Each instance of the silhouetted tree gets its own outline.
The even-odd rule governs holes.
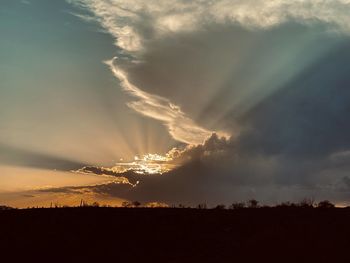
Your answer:
[[[319,208],[334,208],[335,206],[334,204],[327,200],[326,200],[319,202],[317,206]]]
[[[100,206],[98,202],[95,202],[91,205],[94,207],[99,207]]]
[[[257,200],[253,199],[252,199],[248,201],[248,207],[251,208],[257,208],[259,203]]]
[[[138,207],[141,206],[141,203],[137,201],[133,201],[135,202],[132,202],[132,206],[134,207]]]
[[[304,198],[298,205],[299,207],[306,208],[313,208],[314,206],[315,201],[314,200],[313,198]]]

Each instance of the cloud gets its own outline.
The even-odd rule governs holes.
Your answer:
[[[162,175],[136,175],[130,171],[122,176],[141,182],[130,191],[123,191],[116,185],[99,187],[96,191],[101,191],[126,198],[144,201],[182,202],[223,201],[228,202],[242,199],[255,198],[272,202],[276,200],[297,200],[307,196],[337,200],[347,200],[349,196],[344,187],[349,169],[348,158],[350,147],[350,129],[348,118],[350,113],[349,72],[350,1],[341,0],[332,1],[320,0],[298,1],[230,1],[226,0],[210,1],[149,1],[133,0],[106,1],[83,0],[72,2],[91,11],[92,15],[116,40],[118,56],[107,63],[124,88],[135,99],[127,104],[138,113],[163,122],[174,139],[190,145],[182,149],[174,149],[169,152],[172,161],[180,166]]]
[[[283,201],[299,201],[306,197],[311,197],[317,200],[329,199],[335,202],[340,202],[349,199],[347,168],[344,173],[338,167],[327,161],[326,155],[316,160],[312,158],[301,159],[296,156],[288,156],[283,152],[268,154],[262,154],[258,152],[240,150],[240,140],[229,140],[217,137],[214,133],[203,145],[188,147],[175,156],[173,161],[183,164],[162,175],[142,174],[136,174],[131,171],[120,174],[115,172],[113,176],[122,176],[133,182],[139,182],[134,188],[128,189],[121,185],[111,184],[106,184],[91,188],[93,191],[130,200],[138,200],[142,202],[160,201],[170,204],[182,203],[194,205],[199,203],[206,202],[211,205],[218,203],[227,203],[255,198],[265,203],[273,204]],[[100,172],[105,171],[105,168],[96,168],[90,169]]]
[[[168,153],[174,161],[181,164],[178,168],[159,176],[140,176],[136,178],[141,182],[131,191],[123,191],[117,186],[105,186],[97,190],[128,199],[146,201],[158,200],[169,203],[184,202],[228,202],[256,198],[265,202],[274,202],[284,200],[298,201],[305,197],[313,197],[317,199],[329,199],[336,202],[349,200],[348,183],[350,139],[350,129],[348,118],[350,111],[350,92],[348,88],[350,81],[348,76],[350,56],[348,39],[341,45],[313,63],[281,88],[237,118],[235,114],[225,116],[226,121],[234,120],[241,130],[237,136],[228,139],[213,135],[203,144],[187,146],[184,150],[174,149]]]
[[[128,106],[141,114],[160,121],[166,125],[170,133],[175,140],[189,144],[199,144],[203,143],[205,139],[209,137],[212,132],[196,125],[193,121],[182,112],[179,106],[175,105],[165,98],[145,92],[129,82],[127,74],[118,66],[118,58],[114,58],[114,59],[105,63],[110,66],[110,67],[114,74],[120,81],[123,88],[126,91],[134,97],[138,99],[137,101],[129,102]]]
[[[134,96],[138,100],[128,103],[129,107],[143,115],[160,121],[165,124],[170,134],[175,140],[188,144],[200,144],[214,132],[219,133],[224,136],[234,135],[240,131],[226,131],[210,128],[208,124],[200,125],[194,118],[193,109],[181,100],[175,102],[168,96],[160,96],[159,92],[167,94],[166,90],[176,90],[179,95],[183,90],[203,88],[197,94],[199,102],[208,103],[205,99],[213,95],[207,88],[215,85],[219,87],[230,72],[225,72],[233,65],[228,64],[227,58],[222,58],[225,67],[219,75],[216,69],[203,69],[200,75],[188,76],[190,80],[186,81],[186,73],[172,66],[178,64],[187,71],[192,73],[194,68],[200,68],[215,61],[194,57],[191,53],[188,60],[182,56],[181,52],[192,51],[183,49],[180,40],[186,45],[186,34],[201,34],[208,31],[206,43],[211,37],[218,49],[222,47],[220,43],[226,41],[222,36],[232,32],[222,31],[223,35],[213,34],[212,26],[219,28],[236,26],[255,31],[260,29],[267,30],[289,22],[311,25],[322,23],[329,27],[346,33],[350,30],[348,26],[349,18],[347,14],[350,6],[346,0],[328,1],[311,0],[307,1],[229,1],[225,0],[213,1],[205,1],[201,0],[193,1],[143,1],[139,0],[125,1],[69,0],[74,4],[91,12],[93,18],[116,39],[116,46],[121,49],[117,58],[107,62],[110,67],[126,91]],[[166,66],[161,62],[151,60],[157,57],[158,52],[154,52],[154,47],[171,57]],[[141,70],[147,71],[152,70],[153,66],[162,68],[159,76],[151,77],[143,76]],[[260,83],[271,77],[274,67],[261,76],[266,79],[256,81]],[[208,53],[216,50],[208,49],[198,55],[210,57]],[[173,41],[177,43],[170,50],[163,48]],[[177,53],[184,61],[175,61]],[[168,73],[163,74],[164,68],[169,67]],[[299,50],[289,50],[291,55]],[[190,62],[197,61],[202,60],[202,64]],[[155,93],[145,91],[154,89]],[[250,41],[260,41],[254,38]],[[192,50],[199,47],[194,45]]]
[[[122,0],[106,1],[102,0],[69,0],[73,3],[90,10],[105,29],[116,38],[116,45],[127,51],[140,51],[148,39],[160,38],[165,35],[179,32],[199,30],[209,24],[238,24],[252,29],[269,28],[290,21],[294,21],[305,24],[310,24],[321,22],[329,25],[347,33],[350,32],[350,19],[348,14],[350,7],[349,0],[337,0],[333,1],[323,0],[290,1],[286,0],[269,1],[259,0],[220,0],[216,1],[204,0],[187,1],[183,0],[162,1]]]

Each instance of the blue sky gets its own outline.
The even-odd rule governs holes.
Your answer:
[[[0,45],[1,67],[1,136],[0,141],[4,144],[46,153],[83,162],[109,163],[114,159],[125,158],[146,151],[145,132],[127,131],[131,128],[147,130],[149,125],[146,120],[130,112],[125,103],[125,95],[118,87],[118,83],[103,62],[118,53],[111,36],[95,23],[88,23],[75,16],[77,9],[64,1],[49,2],[45,1],[2,1],[0,22],[2,38]],[[104,152],[105,156],[89,156],[89,151]],[[137,146],[131,145],[137,135],[141,140]],[[111,146],[101,144],[114,144],[115,149],[107,149]],[[122,140],[126,146],[120,151]],[[67,149],[68,144],[76,146]],[[155,146],[156,150],[168,150],[159,148]],[[118,141],[119,147],[115,146]]]

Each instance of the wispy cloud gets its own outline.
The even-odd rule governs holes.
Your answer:
[[[20,2],[23,4],[27,4],[28,5],[32,3],[27,0],[21,0]]]
[[[184,112],[182,112],[179,106],[175,105],[165,98],[145,92],[129,82],[127,74],[118,66],[118,58],[115,58],[105,63],[110,66],[110,67],[115,76],[119,79],[124,90],[126,91],[137,99],[137,101],[129,102],[128,106],[137,112],[148,117],[158,120],[164,123],[175,140],[189,144],[201,144],[214,132],[203,128],[194,123]]]

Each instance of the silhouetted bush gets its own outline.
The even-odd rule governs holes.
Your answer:
[[[334,208],[335,206],[334,204],[327,200],[326,200],[319,202],[317,206],[319,208]]]
[[[232,209],[241,209],[245,207],[245,203],[241,202],[235,202],[237,203],[232,203],[229,208]]]
[[[125,202],[122,202],[122,207],[129,208],[133,206],[131,202],[127,201],[123,201]]]
[[[4,205],[0,205],[0,210],[10,210],[15,209],[9,206]]]
[[[248,201],[248,207],[251,208],[258,208],[258,206],[259,202],[257,200],[253,199],[252,199]]]
[[[100,206],[98,202],[95,202],[91,205],[94,207],[99,207]]]
[[[287,201],[288,202],[283,202],[280,204],[276,205],[276,207],[282,208],[293,207],[297,207],[297,205],[295,203]]]
[[[148,202],[150,203],[145,203],[143,206],[143,207],[148,208],[169,208],[169,205],[165,204],[167,203],[157,202]],[[176,206],[172,206],[172,208],[176,208]]]
[[[225,205],[223,204],[219,204],[213,209],[217,209],[221,210],[225,209]]]
[[[197,207],[199,209],[207,209],[207,207],[206,203],[201,203],[203,204],[198,204]]]

